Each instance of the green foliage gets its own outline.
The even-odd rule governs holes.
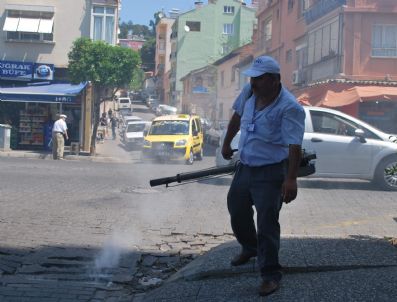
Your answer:
[[[86,38],[79,38],[74,42],[72,50],[68,53],[69,59],[69,65],[68,69],[70,78],[73,83],[77,83],[87,81],[91,81],[93,84],[108,88],[119,88],[123,86],[127,86],[131,81],[134,71],[140,63],[140,59],[138,54],[127,48],[123,48],[118,46],[112,46],[102,41],[92,41]]]
[[[142,69],[146,71],[153,70],[155,69],[155,56],[156,42],[155,38],[152,38],[147,40],[140,51],[142,63]]]
[[[144,74],[143,70],[139,69],[135,69],[133,73],[132,82],[131,80],[130,86],[130,90],[138,91],[138,90],[142,88],[142,86],[144,79]]]
[[[122,39],[126,39],[129,31],[132,31],[132,34],[135,35],[142,36],[146,39],[154,36],[154,32],[147,26],[145,25],[133,24],[131,20],[126,23],[127,22],[121,22],[119,25],[120,31],[119,38]]]

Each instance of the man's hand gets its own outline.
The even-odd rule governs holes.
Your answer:
[[[229,160],[232,158],[233,154],[233,152],[231,148],[230,144],[223,144],[221,152],[222,152],[222,155],[224,159]]]
[[[286,179],[283,184],[282,187],[282,196],[283,202],[288,203],[295,199],[297,196],[297,183],[296,179]]]

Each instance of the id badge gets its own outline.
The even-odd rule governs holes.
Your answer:
[[[251,123],[249,125],[248,123],[247,131],[250,132],[254,132],[255,130],[255,124]]]

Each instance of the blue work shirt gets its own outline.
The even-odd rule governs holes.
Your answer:
[[[253,94],[249,97],[251,93],[251,84],[246,84],[234,103],[233,108],[237,114],[241,116],[240,127],[240,138],[239,143],[240,159],[243,164],[254,167],[277,163],[287,158],[290,144],[301,145],[303,141],[305,113],[303,107],[298,103],[293,95],[286,89],[282,87],[279,95],[273,103],[259,111],[255,110],[255,106],[256,98]]]

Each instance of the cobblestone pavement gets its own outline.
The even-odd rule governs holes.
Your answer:
[[[0,301],[125,301],[138,300],[143,292],[162,283],[167,277],[198,255],[221,243],[232,239],[225,199],[230,178],[201,181],[195,184],[167,188],[161,187],[149,188],[148,179],[174,175],[178,172],[205,168],[213,165],[213,157],[208,157],[202,162],[196,162],[193,166],[143,163],[128,164],[75,161],[46,161],[34,159],[0,158],[0,297]],[[317,179],[300,181],[301,188],[297,200],[283,208],[281,218],[282,231],[284,235],[339,236],[362,235],[376,237],[397,237],[397,205],[394,193],[378,191],[365,182]]]

